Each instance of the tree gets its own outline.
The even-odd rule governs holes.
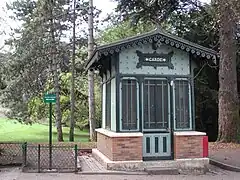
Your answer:
[[[6,77],[6,71],[7,67],[6,69],[7,60],[8,56],[7,58],[7,54],[0,53],[0,90],[4,90],[7,86],[5,79]]]
[[[70,117],[71,102],[70,95],[71,79],[74,78],[74,83],[76,88],[74,88],[75,101],[74,126],[81,129],[88,128],[88,85],[87,77],[84,73],[84,63],[87,57],[87,33],[85,27],[80,26],[87,21],[87,11],[88,3],[77,0],[76,11],[76,22],[77,30],[75,39],[70,34],[70,42],[66,41],[66,32],[73,28],[74,19],[72,9],[65,7],[69,7],[69,2],[60,0],[50,1],[55,3],[54,7],[46,0],[37,1],[33,0],[16,0],[9,7],[9,11],[13,12],[12,19],[23,22],[20,29],[14,29],[12,38],[6,42],[11,46],[13,50],[9,55],[6,64],[7,69],[2,71],[6,72],[7,87],[1,93],[5,106],[11,109],[10,117],[26,123],[43,122],[48,118],[48,109],[42,100],[44,92],[54,92],[54,76],[52,68],[57,66],[57,75],[59,91],[61,117],[61,121],[60,125],[71,126]],[[75,77],[69,70],[70,57],[74,58],[73,51],[74,39],[76,43],[76,52]],[[100,119],[100,95],[96,87],[96,119]],[[96,20],[100,12],[95,9],[94,14]],[[55,112],[53,116],[56,123],[57,115]]]
[[[131,20],[135,23],[141,21],[145,22],[150,21],[154,23],[154,24],[158,24],[160,25],[162,23],[174,12],[182,13],[191,11],[193,9],[201,8],[201,4],[200,1],[196,0],[113,0],[117,2],[117,10],[123,19],[127,19],[131,18]]]
[[[43,37],[43,27],[37,26],[40,22],[32,21],[33,16],[39,12],[36,10],[37,2],[29,0],[27,1],[14,1],[12,5],[8,5],[8,10],[14,12],[13,19],[22,22],[22,28],[13,30],[14,36],[6,42],[11,46],[14,51],[9,53],[9,57],[7,69],[8,74],[7,77],[8,85],[5,91],[3,91],[3,101],[12,111],[11,116],[24,122],[29,122],[27,107],[27,101],[33,96],[38,94],[43,91],[44,87],[43,85],[47,79],[47,66],[49,63],[47,57],[49,45],[44,43],[47,41],[47,37]]]
[[[236,58],[237,60],[237,39],[236,28],[237,18],[235,12],[235,7],[239,7],[239,2],[234,0],[225,1],[223,0],[218,0],[219,15],[220,41],[220,52],[219,75],[219,131],[218,140],[222,142],[238,142],[240,133],[239,104],[237,85]]]
[[[64,9],[65,1],[42,0],[40,1],[28,0],[24,1],[17,0],[7,7],[14,13],[13,18],[22,22],[22,27],[19,29],[15,29],[13,38],[7,42],[15,49],[11,55],[11,61],[9,64],[9,81],[11,82],[4,93],[4,98],[5,104],[9,106],[14,114],[12,117],[19,118],[19,120],[26,122],[30,122],[30,115],[28,109],[29,102],[37,97],[42,98],[43,92],[55,90],[57,97],[57,102],[55,106],[56,110],[56,122],[58,133],[58,140],[63,141],[62,135],[61,112],[60,106],[59,73],[61,70],[61,65],[64,60],[63,56],[67,51],[66,45],[61,38],[63,34],[68,28],[66,23],[68,14]]]
[[[90,69],[88,72],[89,93],[89,116],[90,140],[92,141],[96,141],[96,136],[95,129],[96,125],[95,118],[95,108],[94,89],[94,70]],[[92,55],[94,46],[93,31],[93,0],[89,0],[89,4],[88,21],[88,27],[89,31],[88,38],[88,59],[90,59]]]
[[[58,65],[55,54],[56,54],[57,51],[55,37],[55,30],[56,32],[54,21],[53,9],[56,5],[55,0],[48,0],[48,5],[50,26],[51,38],[51,44],[50,55],[50,59],[52,64],[50,65],[52,69],[51,69],[53,73],[54,89],[54,91],[56,95],[56,103],[55,107],[56,117],[56,123],[58,135],[58,141],[61,142],[63,141],[62,126],[62,122],[61,124],[62,118],[62,114],[60,106],[60,94],[59,77],[58,70],[57,65]]]
[[[73,35],[72,42],[73,40],[72,51],[72,55],[71,72],[72,73],[71,80],[71,113],[69,137],[69,141],[74,141],[74,136],[75,118],[74,114],[75,110],[75,77],[75,67],[76,45],[76,36],[75,38],[76,32],[76,0],[73,0],[73,28],[72,26],[73,31]]]

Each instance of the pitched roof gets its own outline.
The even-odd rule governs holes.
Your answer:
[[[88,69],[103,56],[106,56],[110,54],[134,47],[140,46],[144,44],[155,42],[159,42],[182,50],[190,53],[195,54],[198,56],[205,57],[208,59],[211,59],[215,61],[217,57],[217,52],[213,50],[197,44],[179,37],[173,35],[163,31],[159,29],[156,29],[156,30],[124,39],[108,44],[97,47],[94,51],[93,54],[90,59],[86,62],[85,67],[87,69]]]

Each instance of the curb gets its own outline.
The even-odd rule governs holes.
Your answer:
[[[123,172],[119,171],[117,171],[113,172],[115,171],[97,172],[87,171],[85,172],[78,172],[75,174],[84,175],[148,175],[148,173],[146,172],[131,172],[121,171]]]
[[[236,172],[240,172],[240,167],[235,166],[223,163],[219,161],[209,158],[209,164],[216,166],[225,170],[233,171]]]

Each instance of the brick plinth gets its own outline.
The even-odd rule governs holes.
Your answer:
[[[98,150],[112,161],[137,161],[142,160],[142,133],[119,133],[111,132],[107,130],[99,129],[101,130],[97,130],[97,148]]]
[[[205,133],[201,134],[201,133],[193,135],[191,134],[187,135],[181,134],[174,134],[174,159],[180,159],[197,158],[203,158],[203,138],[205,135]]]

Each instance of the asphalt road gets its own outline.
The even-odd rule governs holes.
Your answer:
[[[210,172],[205,175],[152,175],[154,176],[146,175],[84,175],[69,173],[62,174],[56,173],[40,173],[42,174],[34,173],[22,173],[20,169],[18,168],[8,168],[0,169],[0,180],[77,180],[81,179],[86,180],[240,180],[240,173],[227,171],[220,169],[213,167]]]

